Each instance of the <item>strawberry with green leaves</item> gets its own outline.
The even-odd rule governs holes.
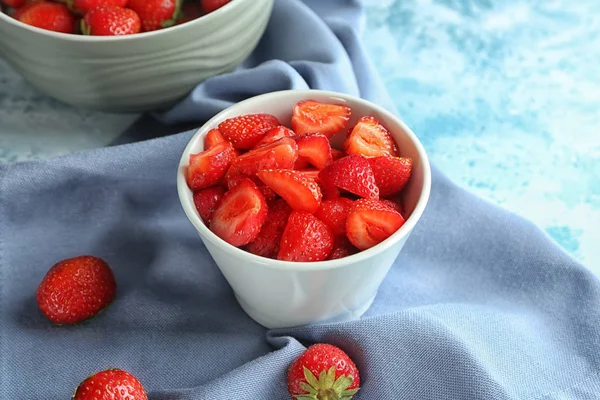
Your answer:
[[[180,14],[181,0],[129,0],[128,7],[135,11],[140,18],[143,31],[147,32],[157,30],[175,25],[176,21],[180,18]]]
[[[296,400],[350,400],[358,392],[360,385],[360,378],[358,369],[355,364],[345,352],[338,347],[328,344],[316,344],[311,346],[299,357],[292,363],[288,370],[287,383],[289,393]]]
[[[140,19],[136,13],[130,9],[112,5],[106,5],[94,8],[85,14],[81,22],[81,30],[84,35],[101,36],[119,36],[139,33],[141,28]]]
[[[72,400],[147,400],[147,395],[144,388],[138,379],[131,374],[123,370],[117,369],[109,369],[95,374],[87,378],[77,388],[73,396]]]

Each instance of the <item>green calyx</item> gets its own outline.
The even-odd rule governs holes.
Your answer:
[[[82,34],[85,35],[91,35],[91,28],[85,23],[84,19],[81,19],[80,24],[80,29]]]
[[[295,400],[350,400],[357,393],[359,389],[347,389],[353,383],[353,377],[342,375],[335,380],[336,368],[332,367],[327,371],[322,371],[317,379],[308,368],[304,367],[303,372],[307,383],[301,381],[300,386],[307,394],[294,395]]]
[[[176,0],[175,4],[175,8],[171,19],[165,21],[161,23],[162,28],[167,28],[175,25],[178,20],[182,18],[183,18],[183,12],[181,7],[182,3],[182,0]]]

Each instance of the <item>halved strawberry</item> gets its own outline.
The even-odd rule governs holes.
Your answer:
[[[265,198],[268,204],[277,198],[277,194],[268,186],[261,181],[257,176],[251,176],[239,175],[229,176],[225,175],[225,182],[228,189],[232,189],[234,187],[238,184],[246,179],[252,180],[261,192]]]
[[[294,169],[296,170],[309,168],[310,166],[310,164],[306,158],[299,156],[298,157],[294,165]]]
[[[344,151],[348,154],[360,154],[369,157],[385,156],[396,157],[399,155],[397,144],[392,136],[386,128],[382,125],[373,117],[368,116],[360,118],[348,137],[344,143]]]
[[[324,200],[315,213],[315,216],[329,225],[332,229],[335,235],[343,235],[346,231],[346,221],[349,210],[353,207],[353,200],[341,197],[333,200]]]
[[[292,118],[292,125],[293,129],[297,134],[302,135],[308,133],[321,133],[329,138],[339,132],[346,127],[350,119],[351,113],[351,109],[345,105],[326,104],[311,100],[301,101],[295,105]]]
[[[204,142],[204,149],[206,150],[212,147],[217,144],[229,142],[221,133],[218,129],[211,129],[207,134],[205,137]]]
[[[285,137],[274,142],[253,150],[241,155],[233,161],[230,171],[226,174],[229,176],[241,175],[254,176],[258,171],[266,169],[292,169],[298,156],[298,148],[296,142],[291,138]]]
[[[335,241],[334,247],[327,259],[329,260],[340,259],[357,253],[359,250],[353,246],[345,235],[341,236],[336,236]]]
[[[348,238],[352,244],[361,250],[365,250],[378,244],[390,237],[394,233],[403,225],[405,221],[401,214],[396,211],[389,206],[377,200],[367,199],[360,199],[355,202],[347,217],[346,228],[346,233]]]
[[[334,162],[320,172],[319,177],[324,188],[330,188],[334,186],[365,198],[379,199],[379,190],[376,184],[373,172],[366,158],[359,155],[350,155]],[[329,195],[329,190],[326,190]]]
[[[279,170],[266,170],[260,171],[257,175],[264,183],[270,187],[290,205],[294,210],[311,212],[315,212],[321,203],[322,195],[317,183],[303,174],[293,170],[277,169]]]
[[[263,146],[274,142],[282,138],[287,137],[291,137],[295,135],[293,131],[283,126],[279,126],[274,128],[273,128],[267,132],[263,138],[255,145],[254,149],[258,148]]]
[[[251,149],[264,137],[267,132],[276,127],[281,125],[275,116],[268,114],[249,114],[228,119],[220,123],[218,127],[219,131],[231,142],[236,149]]]
[[[190,188],[195,191],[215,185],[219,183],[226,173],[231,163],[235,156],[235,151],[230,143],[220,143],[207,150],[197,154],[190,155],[190,164],[187,170],[187,182]]]
[[[271,258],[276,258],[279,251],[281,238],[287,223],[288,218],[292,210],[284,199],[277,200],[269,207],[267,219],[263,225],[259,235],[251,242],[246,246],[246,250],[251,253],[261,256]]]
[[[336,149],[332,148],[331,151],[333,161],[335,161],[339,159],[344,157],[346,155],[343,151]]]
[[[334,244],[334,235],[330,228],[323,222],[309,212],[299,211],[293,211],[289,217],[283,234],[281,239],[279,252],[277,257],[279,260],[301,262],[312,262],[325,260],[333,248]]]
[[[246,179],[225,193],[213,215],[210,225],[210,230],[222,239],[234,246],[243,246],[254,240],[258,235],[267,217],[268,212],[268,208],[264,197],[260,191],[250,179]]]
[[[217,186],[207,188],[195,193],[193,197],[195,206],[203,221],[207,226],[209,225],[215,210],[226,191],[223,187]]]
[[[375,181],[380,190],[380,196],[385,197],[390,196],[402,190],[410,178],[412,169],[412,161],[410,158],[398,157],[391,157],[383,156],[369,159],[369,163],[373,171],[375,177]]]
[[[385,203],[391,206],[393,203],[394,205],[394,209],[399,212],[406,220],[408,216],[405,208],[403,196],[401,194],[397,194],[393,196],[392,196],[387,199],[386,199]]]
[[[319,182],[319,175],[320,171],[316,169],[299,169],[301,170],[297,170],[297,172],[301,173],[308,177],[308,178],[312,179],[316,182]]]
[[[383,203],[382,204],[386,205],[396,211],[402,215],[403,215],[403,211],[401,205],[391,200],[387,199],[386,199],[379,200]]]
[[[299,156],[307,160],[311,164],[319,169],[323,169],[332,161],[331,148],[328,138],[321,134],[306,134],[295,138],[298,145],[298,152]]]

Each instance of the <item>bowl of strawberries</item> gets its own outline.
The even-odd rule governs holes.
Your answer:
[[[269,328],[291,327],[328,321],[342,321],[358,318],[370,307],[380,286],[426,207],[430,193],[431,173],[427,155],[417,136],[398,118],[388,111],[368,101],[340,93],[310,90],[273,92],[245,100],[221,112],[196,132],[183,152],[178,171],[177,185],[182,207],[217,265],[231,286],[242,308],[255,321]]]
[[[253,51],[263,34],[271,14],[274,0],[0,0],[0,55],[30,83],[41,91],[61,101],[76,106],[112,112],[136,112],[154,110],[170,106],[190,92],[198,83],[210,77],[231,71]]]

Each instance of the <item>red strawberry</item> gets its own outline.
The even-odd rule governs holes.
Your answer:
[[[139,33],[141,28],[139,16],[133,10],[126,8],[110,5],[95,8],[86,13],[81,23],[81,30],[83,34],[97,36],[118,36]]]
[[[254,149],[261,147],[274,142],[282,138],[287,137],[291,137],[295,135],[293,131],[283,126],[280,126],[273,128],[267,132],[263,138],[254,146]]]
[[[401,205],[391,200],[387,199],[381,199],[383,200],[379,200],[385,205],[386,205],[396,211],[402,215],[403,215],[403,211]]]
[[[349,400],[359,391],[360,381],[359,372],[355,364],[344,351],[332,345],[326,344],[316,344],[311,346],[289,366],[287,381],[289,393],[297,400]]]
[[[279,260],[301,262],[323,261],[327,258],[334,246],[334,235],[330,228],[323,222],[309,212],[299,211],[293,211],[289,217],[280,244],[280,249],[277,257]]]
[[[89,377],[80,384],[74,393],[73,400],[147,400],[147,395],[142,385],[136,377],[125,371],[117,369],[110,369],[105,371],[99,372]]]
[[[200,191],[195,193],[193,197],[195,206],[203,221],[207,226],[209,225],[213,214],[225,192],[224,188],[219,186],[215,186]]]
[[[346,127],[350,119],[351,113],[351,109],[345,105],[326,104],[311,100],[306,100],[296,104],[293,111],[292,122],[293,130],[300,135],[308,133],[320,133],[329,138],[339,132]]]
[[[214,11],[220,8],[231,1],[232,0],[201,0],[202,8],[206,14]]]
[[[26,9],[18,13],[18,20],[23,23],[43,29],[64,33],[74,33],[75,29],[75,19],[66,5],[44,1],[38,1],[25,6]]]
[[[319,182],[319,175],[320,171],[316,169],[300,169],[302,170],[297,170],[297,172],[301,173],[308,177],[308,178],[312,179],[316,182]]]
[[[21,7],[17,9],[15,9],[11,15],[13,18],[19,20],[20,16],[24,13],[30,8],[34,6],[37,3],[44,0],[27,0],[25,4]]]
[[[202,11],[197,3],[193,2],[185,2],[182,7],[182,11],[180,16],[176,23],[178,25],[191,21],[198,18],[202,15]]]
[[[331,149],[329,141],[327,137],[321,134],[307,134],[295,138],[298,145],[298,154],[305,159],[311,164],[319,169],[325,168],[332,160]]]
[[[25,3],[29,0],[2,0],[1,2],[7,6],[7,7],[14,8],[14,9],[19,8],[25,5]]]
[[[332,163],[322,171],[319,176],[324,187],[333,186],[365,198],[379,199],[379,190],[376,184],[373,172],[366,158],[359,155],[349,155]]]
[[[387,205],[378,200],[364,199],[360,199],[355,202],[347,217],[346,227],[346,231],[348,238],[352,244],[361,250],[365,250],[378,244],[388,238],[394,233],[403,225],[405,221],[401,214]]]
[[[332,251],[329,255],[327,259],[331,260],[344,258],[357,253],[359,250],[354,247],[350,242],[346,236],[337,236],[335,240],[335,244]]]
[[[299,156],[294,165],[294,169],[296,170],[309,168],[310,166],[310,164],[306,158]]]
[[[238,184],[246,179],[250,179],[256,185],[263,195],[268,204],[277,198],[277,194],[269,187],[265,184],[256,176],[251,176],[239,175],[229,176],[225,176],[226,184],[228,189],[232,189],[234,187]]]
[[[217,144],[221,143],[225,143],[229,141],[228,140],[224,138],[220,131],[217,129],[211,129],[207,134],[204,140],[204,149],[206,150],[212,147]]]
[[[382,156],[369,159],[369,163],[373,171],[375,177],[375,181],[380,190],[380,196],[385,197],[390,196],[402,190],[410,178],[412,169],[412,161],[410,158],[392,157]]]
[[[268,114],[249,114],[228,119],[220,123],[218,127],[224,137],[230,141],[236,149],[251,149],[264,137],[267,132],[276,127],[281,125],[275,116]]]
[[[153,31],[172,26],[179,17],[181,0],[129,0],[128,7],[135,11],[140,18],[143,31]]]
[[[332,229],[335,235],[344,235],[346,231],[346,219],[349,211],[353,205],[353,201],[349,199],[340,197],[336,199],[323,201],[321,205],[315,213],[315,216],[329,225]]]
[[[243,246],[254,240],[258,235],[267,217],[268,209],[264,196],[253,182],[249,179],[245,179],[227,192],[223,197],[217,209],[215,211],[210,226],[211,231],[225,241],[234,246]]]
[[[126,7],[129,0],[67,0],[67,3],[72,10],[81,14],[85,14],[89,11],[95,8],[105,6],[109,6]]]
[[[360,154],[369,157],[385,156],[396,157],[399,155],[398,148],[394,139],[387,129],[374,118],[369,116],[360,118],[348,137],[344,143],[344,151],[348,154]]]
[[[272,143],[248,152],[235,159],[230,169],[227,173],[228,177],[239,175],[255,176],[258,171],[266,169],[292,169],[296,160],[298,148],[296,143],[292,138],[285,137]]]
[[[190,155],[190,164],[187,171],[187,182],[190,188],[195,191],[218,184],[225,175],[231,163],[235,156],[234,150],[230,143],[221,143],[207,150],[197,154]]]
[[[311,212],[315,212],[320,205],[322,196],[318,184],[313,180],[301,173],[293,170],[277,169],[279,170],[264,170],[259,172],[258,176],[261,180],[286,201],[294,210]]]
[[[345,154],[344,152],[337,149],[333,149],[332,147],[331,152],[333,161],[335,161],[345,156]]]
[[[386,200],[385,201],[386,204],[390,206],[393,204],[394,205],[392,208],[401,213],[402,216],[406,219],[407,219],[406,211],[405,209],[403,196],[401,195],[395,195]]]
[[[105,308],[113,301],[116,293],[116,284],[114,276],[108,264],[101,259],[90,256],[81,256],[61,261],[50,268],[37,290],[37,303],[42,313],[52,322],[58,324],[74,324],[92,317]]]
[[[279,251],[281,238],[287,223],[288,218],[292,210],[285,200],[279,199],[269,207],[267,219],[262,228],[257,238],[246,246],[246,250],[251,253],[261,256],[271,258],[276,258]]]

